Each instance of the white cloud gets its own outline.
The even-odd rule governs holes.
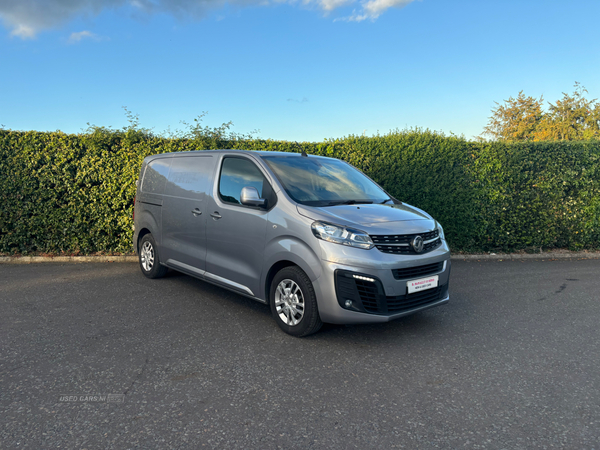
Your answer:
[[[17,36],[22,38],[23,39],[29,39],[34,37],[36,32],[35,32],[34,28],[23,24],[19,24],[15,26],[11,32],[11,36]]]
[[[314,6],[326,13],[353,5],[358,6],[358,10],[351,16],[344,19],[351,21],[374,20],[389,8],[405,6],[415,0],[0,0],[0,19],[10,31],[11,35],[26,39],[34,38],[40,31],[57,27],[77,16],[85,15],[87,16],[99,14],[102,10],[129,7],[135,11],[147,14],[160,13],[166,13],[182,19],[200,19],[210,12],[228,5],[240,7],[247,6],[267,5],[281,3],[299,4],[307,6]],[[80,39],[89,36],[82,35]]]
[[[315,3],[318,7],[327,12],[332,11],[340,7],[350,4],[354,2],[354,0],[305,0],[303,4],[308,4]]]
[[[366,2],[363,6],[365,13],[371,18],[377,18],[384,12],[388,9],[393,7],[397,8],[401,8],[407,5],[414,0],[371,0]]]
[[[68,42],[72,44],[75,43],[79,42],[83,39],[91,39],[95,41],[99,41],[104,40],[104,38],[96,34],[86,30],[79,32],[73,32],[70,36],[68,40]]]
[[[376,19],[387,10],[391,8],[402,8],[415,0],[367,0],[362,3],[362,11],[354,14],[352,16],[345,18],[345,20],[358,22],[369,19],[374,20]]]

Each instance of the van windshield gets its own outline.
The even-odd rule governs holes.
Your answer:
[[[361,172],[348,164],[336,159],[294,156],[262,156],[263,159],[278,178],[289,196],[296,202],[309,206],[333,206],[342,204],[383,203],[391,199],[384,191]]]

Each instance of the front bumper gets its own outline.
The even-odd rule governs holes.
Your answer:
[[[420,311],[449,302],[448,288],[451,266],[450,253],[445,241],[440,248],[424,255],[412,256],[382,255],[369,251],[369,255],[373,259],[365,258],[365,253],[360,254],[361,259],[340,258],[336,261],[322,260],[323,273],[314,283],[318,301],[319,313],[323,322],[342,324],[387,322]],[[438,287],[412,294],[407,294],[407,281],[423,278],[431,275],[438,275]],[[433,271],[423,274],[410,269],[423,266],[437,267]],[[353,280],[353,274],[357,275],[363,279]],[[346,300],[352,300],[352,305],[345,305]]]

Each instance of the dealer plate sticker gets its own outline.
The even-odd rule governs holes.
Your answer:
[[[408,290],[408,294],[421,291],[433,288],[438,287],[439,276],[437,275],[410,281],[407,282]]]

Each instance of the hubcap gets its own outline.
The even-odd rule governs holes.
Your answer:
[[[290,326],[294,326],[298,324],[302,321],[304,313],[304,296],[298,284],[292,280],[288,279],[283,279],[276,288],[275,297],[275,303],[276,311],[280,319],[286,324]]]
[[[154,263],[154,252],[152,244],[147,240],[143,245],[140,254],[141,264],[144,270],[147,272],[151,271]]]

